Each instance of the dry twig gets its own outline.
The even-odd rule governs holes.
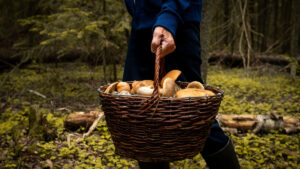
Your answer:
[[[83,138],[87,137],[93,132],[97,125],[100,120],[104,119],[104,113],[103,112],[99,114],[97,119],[93,122],[92,126],[90,127],[88,132],[83,134]]]

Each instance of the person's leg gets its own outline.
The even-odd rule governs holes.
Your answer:
[[[154,78],[154,67],[155,55],[151,52],[150,48],[152,39],[152,29],[143,29],[145,30],[136,31],[132,30],[131,32],[131,36],[129,42],[124,72],[123,79],[123,81],[146,80],[153,80]],[[169,163],[167,162],[142,162],[138,161],[138,162],[140,169],[169,169]]]
[[[205,146],[202,151],[201,154],[205,156],[206,156],[210,154],[214,153],[220,150],[224,147],[225,147],[229,140],[229,137],[225,135],[223,131],[220,127],[217,121],[215,121],[212,126],[210,134],[207,139],[206,142]]]
[[[206,142],[206,144],[203,151],[201,152],[202,156],[205,160],[207,164],[207,166],[211,169],[221,169],[219,168],[226,169],[240,169],[239,161],[238,160],[232,143],[230,139],[229,138],[227,142],[221,149],[220,147],[217,151],[215,148],[211,148],[217,143],[213,142],[219,139],[221,139],[217,136],[208,136],[210,137]]]

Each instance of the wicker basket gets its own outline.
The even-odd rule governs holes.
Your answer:
[[[115,146],[115,150],[118,155],[138,160],[144,162],[167,161],[173,161],[187,158],[191,158],[196,155],[202,150],[218,111],[222,99],[224,94],[222,90],[209,86],[205,86],[205,89],[213,91],[217,95],[213,96],[182,98],[167,98],[155,96],[150,97],[142,96],[128,96],[113,94],[109,94],[104,92],[108,85],[99,88],[100,99],[110,133]],[[155,83],[158,81],[159,69],[159,59],[156,59]],[[187,82],[177,82],[182,87],[186,87]],[[156,101],[155,104],[151,104],[154,97]],[[152,106],[145,107],[145,104]],[[158,88],[158,83],[154,86]]]

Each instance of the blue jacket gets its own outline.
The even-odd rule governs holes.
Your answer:
[[[179,24],[183,24],[186,22],[201,22],[202,0],[124,0],[129,13],[133,16],[132,23],[132,29],[138,30],[145,28],[154,28],[157,26],[161,26],[170,31],[175,38],[177,28]]]

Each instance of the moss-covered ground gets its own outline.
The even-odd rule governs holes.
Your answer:
[[[46,65],[30,64],[12,73],[2,72],[0,78],[0,168],[124,168],[137,168],[137,161],[121,158],[114,154],[114,147],[105,122],[100,122],[92,135],[84,139],[82,137],[83,127],[75,132],[66,131],[63,127],[63,121],[67,114],[77,111],[101,110],[96,89],[101,85],[107,83],[103,80],[103,70],[101,66],[89,66],[79,63],[66,63],[55,65]],[[241,69],[229,69],[218,67],[209,67],[208,84],[222,88],[225,92],[225,97],[220,108],[220,113],[229,114],[267,114],[272,113],[284,115],[300,115],[300,78],[292,79],[288,74],[274,70],[252,70],[247,74]],[[275,131],[268,134],[255,135],[250,133],[235,135],[231,135],[242,168],[288,168],[295,169],[300,168],[300,153],[299,142],[300,134],[286,135]],[[192,159],[173,162],[171,167],[192,169],[205,168],[205,163],[200,154]],[[118,80],[122,75],[122,68],[118,66]]]

